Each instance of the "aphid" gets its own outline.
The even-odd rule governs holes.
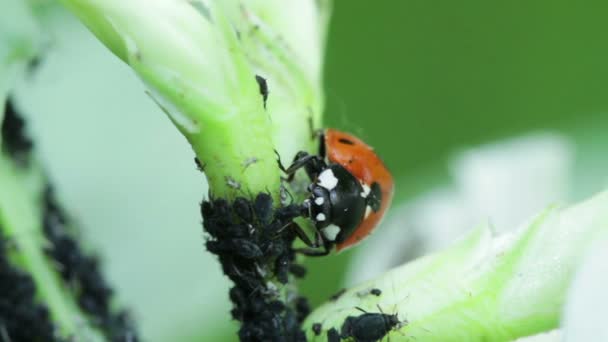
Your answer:
[[[237,238],[232,239],[220,240],[208,240],[206,243],[206,248],[211,252],[215,254],[231,254],[239,256],[246,259],[253,259],[261,257],[263,254],[259,247],[253,242],[247,239]]]
[[[258,219],[262,225],[268,225],[272,219],[273,209],[273,202],[272,198],[269,194],[263,193],[259,193],[256,197],[254,201],[254,211]]]
[[[242,197],[237,197],[234,202],[233,205],[233,209],[236,214],[243,222],[248,223],[252,223],[253,221],[253,215],[251,209],[251,207],[248,200]]]
[[[380,296],[382,293],[382,291],[381,290],[377,288],[374,288],[370,290],[370,293],[376,296]]]
[[[275,260],[275,274],[277,279],[280,283],[285,284],[288,282],[288,274],[290,262],[289,257],[288,255],[282,255]]]
[[[318,336],[319,336],[322,330],[322,324],[320,323],[315,323],[312,325],[312,329],[315,335]]]
[[[330,301],[335,301],[339,299],[347,290],[344,288],[342,288],[330,297]]]
[[[335,328],[331,328],[327,333],[327,341],[330,342],[340,342],[341,340],[340,334]]]
[[[4,110],[3,120],[0,118],[0,146],[4,152],[14,160],[18,166],[24,167],[28,165],[30,151],[33,149],[33,143],[25,133],[26,127],[25,121],[18,112],[13,100],[8,99],[5,106],[0,105],[0,110]]]
[[[401,324],[401,322],[396,314],[391,315],[382,313],[369,313],[359,308],[357,308],[365,313],[358,316],[348,316],[341,327],[341,336],[343,339],[352,338],[357,342],[371,342],[378,341],[381,339],[393,329]]]
[[[292,263],[289,268],[289,272],[295,276],[297,278],[302,278],[306,275],[307,269],[303,266],[299,264],[293,263]]]
[[[299,152],[290,166],[286,169],[279,165],[288,176],[286,180],[291,182],[297,170],[303,168],[312,182],[309,186],[309,197],[301,204],[302,215],[308,217],[314,222],[316,230],[315,241],[311,241],[302,230],[296,230],[300,238],[310,247],[323,247],[323,250],[308,249],[300,250],[304,254],[316,256],[327,255],[335,245],[337,252],[354,245],[365,237],[378,225],[392,200],[394,188],[393,177],[373,150],[361,140],[349,134],[332,129],[326,129],[321,137],[318,155],[311,155],[303,151]]]
[[[202,162],[197,158],[199,157],[195,157],[194,160],[198,170],[201,172],[204,172],[205,167]]]
[[[372,295],[379,296],[383,293],[382,292],[380,289],[376,288],[370,288],[356,292],[356,295],[359,297],[365,297],[371,294]]]
[[[241,184],[238,182],[233,178],[229,176],[224,177],[226,181],[226,185],[236,190],[238,190],[241,188]]]
[[[295,305],[298,322],[299,323],[303,322],[306,317],[307,317],[311,310],[310,305],[307,298],[302,296],[298,296],[295,301]]]
[[[266,102],[269,94],[269,90],[268,85],[266,79],[258,75],[255,75],[256,82],[258,83],[260,94],[262,95],[264,108],[266,108]]]
[[[257,157],[252,157],[248,158],[242,163],[243,167],[243,171],[244,171],[250,166],[258,162],[259,161]]]

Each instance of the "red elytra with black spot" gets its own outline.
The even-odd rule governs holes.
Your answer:
[[[324,133],[324,140],[326,157],[331,162],[339,164],[347,170],[361,182],[371,187],[374,182],[380,185],[382,197],[380,207],[378,211],[372,212],[362,220],[353,233],[348,236],[343,242],[335,244],[338,251],[354,245],[371,233],[372,230],[379,224],[390,205],[393,197],[394,189],[394,181],[392,176],[382,161],[376,154],[371,147],[359,139],[347,133],[332,129],[326,129]]]

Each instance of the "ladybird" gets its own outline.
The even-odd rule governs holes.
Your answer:
[[[291,181],[297,170],[303,168],[312,182],[308,187],[309,195],[302,205],[302,215],[312,219],[317,230],[314,243],[300,230],[296,228],[296,233],[310,248],[323,247],[323,250],[305,249],[300,251],[305,254],[315,256],[328,255],[335,245],[337,251],[353,246],[368,235],[379,223],[390,205],[394,190],[394,182],[391,174],[372,148],[359,139],[349,134],[333,129],[327,129],[321,132],[318,154],[313,155],[303,151],[297,153],[291,165],[286,169],[279,165],[288,176],[286,180]]]

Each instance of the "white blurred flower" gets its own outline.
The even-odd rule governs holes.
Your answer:
[[[608,341],[608,326],[605,321],[608,315],[608,240],[604,236],[589,251],[577,273],[570,290],[564,312],[563,321],[565,342],[590,341]]]
[[[565,199],[567,194],[567,185],[571,175],[573,156],[573,148],[566,138],[556,134],[540,133],[501,142],[466,151],[454,158],[451,167],[457,191],[461,196],[462,204],[466,206],[473,220],[487,217],[497,233],[510,230],[525,218],[529,217],[552,203]]]
[[[514,341],[519,342],[558,342],[563,341],[563,334],[561,330],[554,330],[552,331],[535,335],[527,337],[520,338]]]

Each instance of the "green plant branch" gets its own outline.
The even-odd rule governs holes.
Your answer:
[[[397,313],[403,322],[402,327],[389,333],[391,341],[507,341],[557,328],[566,293],[578,264],[590,244],[598,238],[606,238],[608,233],[608,192],[604,192],[582,203],[566,209],[550,208],[511,234],[494,237],[488,227],[478,228],[454,246],[444,251],[428,256],[394,269],[375,279],[352,288],[336,301],[327,303],[313,312],[305,323],[310,339],[324,340],[326,336],[316,337],[310,329],[313,323],[322,323],[324,332],[333,327],[339,330],[346,317],[360,315],[355,306],[377,313],[379,306],[385,313]],[[362,291],[376,287],[383,291],[382,296],[361,296]]]
[[[228,198],[268,191],[278,195],[279,183],[279,172],[276,163],[270,118],[264,110],[262,99],[255,78],[255,74],[247,62],[234,31],[223,14],[213,2],[192,1],[188,2],[164,2],[103,0],[63,0],[64,4],[104,43],[120,58],[128,64],[150,88],[151,95],[190,143],[203,167],[213,196]]]
[[[229,0],[220,2],[199,0],[179,2],[161,1],[152,3],[142,0],[133,1],[107,0],[62,0],[63,4],[69,9],[117,56],[130,66],[149,88],[149,93],[190,143],[202,164],[213,196],[229,198],[268,191],[277,196],[280,185],[275,150],[288,161],[301,149],[314,149],[310,123],[315,128],[320,128],[323,99],[321,89],[321,62],[330,5],[328,0],[319,2],[310,14],[309,22],[302,23],[310,32],[277,19],[282,17],[282,11],[294,8],[282,2],[239,1]],[[268,79],[271,95],[265,110],[255,77],[256,73]],[[308,51],[297,49],[302,32],[313,39],[313,48]]]
[[[271,96],[268,101],[268,111],[272,118],[274,140],[278,150],[285,159],[290,160],[299,151],[303,149],[313,153],[317,146],[310,129],[318,129],[322,127],[323,100],[322,85],[322,62],[325,39],[331,8],[330,1],[323,1],[313,6],[306,6],[301,3],[291,3],[287,5],[283,2],[275,0],[266,1],[249,1],[245,2],[233,1],[220,2],[240,34],[241,44],[250,63],[256,72],[268,79]],[[299,28],[307,26],[308,30],[303,30]]]
[[[36,286],[36,299],[48,308],[52,320],[58,329],[58,336],[85,338],[91,341],[103,341],[101,334],[90,327],[87,317],[81,312],[71,292],[62,281],[56,269],[44,252],[46,241],[42,227],[42,216],[41,199],[46,180],[39,165],[31,157],[27,167],[15,163],[4,152],[3,140],[0,131],[0,226],[3,230],[2,234],[10,241],[13,248],[9,250],[9,258],[18,267],[30,274]],[[12,20],[0,20],[0,125],[3,121],[5,114],[5,104],[9,94],[18,80],[25,76],[28,63],[39,53],[41,34],[33,14],[25,2],[12,0],[2,5],[4,18],[12,17]],[[26,308],[13,308],[19,311]]]
[[[48,307],[52,317],[59,330],[61,336],[85,336],[91,341],[102,341],[101,334],[89,328],[86,317],[81,313],[70,292],[63,284],[57,272],[44,253],[43,249],[45,238],[42,232],[41,221],[40,195],[44,181],[40,174],[32,170],[26,171],[19,169],[4,155],[0,154],[0,210],[0,224],[4,229],[5,236],[13,242],[16,248],[12,258],[15,262],[30,273],[37,285],[37,295],[40,301]]]
[[[137,0],[62,0],[63,4],[69,9],[117,56],[130,66],[147,86],[148,93],[190,143],[208,180],[211,197],[202,208],[222,208],[221,202],[214,199],[228,199],[230,204],[239,195],[251,200],[265,198],[256,195],[269,192],[274,199],[270,204],[279,207],[281,179],[276,152],[288,163],[299,150],[313,148],[312,128],[319,127],[322,110],[320,90],[320,67],[307,69],[296,61],[308,61],[307,56],[297,55],[287,47],[300,42],[289,39],[298,35],[284,31],[293,27],[263,21],[256,16],[269,3],[250,1],[247,8],[238,1],[212,1],[194,0],[181,2]],[[252,314],[239,315],[239,311],[247,312],[257,305],[268,305],[279,298],[286,306],[280,316],[293,317],[297,294],[292,283],[276,274],[287,272],[291,258],[289,252],[294,236],[277,234],[271,242],[261,233],[273,229],[262,219],[249,240],[219,236],[217,230],[230,232],[236,228],[214,222],[213,210],[204,210],[206,230],[214,238],[207,242],[207,248],[220,257],[225,272],[236,284],[231,293],[242,293],[246,300],[235,302],[234,318],[243,321],[243,333],[251,332]],[[255,75],[268,79],[270,95],[266,107]],[[244,259],[233,257],[243,253],[242,249],[249,246],[255,253],[258,242],[265,245],[255,260],[253,254]],[[273,9],[279,17],[284,14],[281,9],[293,8],[288,3],[275,1]],[[320,64],[321,45],[308,52]],[[254,291],[245,285],[253,281],[262,281]],[[285,333],[294,333],[299,327],[290,324]],[[318,7],[312,6],[311,18],[316,18]],[[237,242],[236,251],[225,251]],[[269,249],[267,242],[282,249]],[[286,224],[276,217],[274,223]],[[316,27],[306,22],[303,27]]]

